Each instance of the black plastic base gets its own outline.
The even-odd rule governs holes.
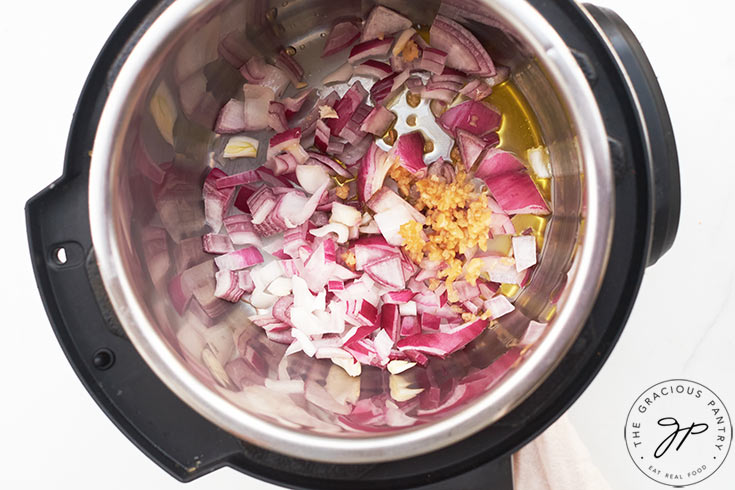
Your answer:
[[[89,155],[99,117],[111,84],[132,45],[168,2],[140,1],[128,13],[102,51],[82,93],[71,130],[63,178],[29,201],[26,208],[31,254],[39,289],[55,332],[71,364],[94,399],[124,434],[161,467],[181,481],[189,481],[220,467],[229,466],[256,477],[293,488],[357,489],[368,488],[487,488],[510,489],[509,455],[549,426],[577,399],[604,363],[628,319],[647,262],[651,239],[651,175],[635,105],[617,63],[578,4],[568,0],[531,0],[536,7],[561,34],[585,70],[602,109],[615,158],[616,202],[612,253],[600,294],[582,333],[558,368],[526,401],[491,427],[451,447],[418,458],[372,465],[330,465],[294,459],[244,443],[209,423],[172,394],[145,364],[118,325],[98,277],[91,244],[87,206]],[[61,265],[55,252],[63,246],[68,259]]]

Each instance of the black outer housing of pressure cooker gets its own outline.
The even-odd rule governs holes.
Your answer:
[[[106,295],[94,258],[88,214],[88,180],[91,151],[100,115],[115,77],[137,40],[171,1],[140,0],[131,8],[104,46],[84,86],[71,127],[62,177],[26,203],[29,244],[36,278],[49,319],[66,356],[92,397],[112,421],[145,454],[179,481],[190,481],[225,465],[264,480],[293,488],[359,489],[364,488],[512,488],[509,455],[537,436],[569,408],[596,375],[616,343],[633,306],[645,269],[670,248],[679,225],[680,189],[675,139],[660,87],[640,45],[625,24],[612,11],[585,5],[606,33],[602,37],[580,6],[571,0],[529,0],[567,43],[587,78],[600,106],[609,139],[615,180],[615,219],[610,259],[596,303],[579,337],[549,378],[520,405],[486,429],[458,443],[426,455],[378,464],[328,464],[296,459],[260,448],[233,436],[203,418],[171,392],[150,369],[127,338]],[[57,250],[64,248],[66,261],[59,260]]]

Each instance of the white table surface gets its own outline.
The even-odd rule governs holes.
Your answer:
[[[684,376],[709,386],[735,411],[735,354],[735,262],[732,251],[735,244],[733,187],[735,172],[732,144],[735,139],[735,45],[731,38],[733,6],[722,0],[647,0],[599,0],[599,4],[616,9],[638,34],[658,74],[668,102],[679,145],[683,190],[682,218],[678,239],[672,251],[647,273],[634,312],[615,351],[595,381],[568,414],[612,489],[657,489],[664,488],[644,477],[631,463],[622,438],[625,417],[634,399],[647,387],[665,379]],[[60,488],[122,490],[133,488],[177,489],[182,487],[136,449],[113,425],[90,398],[68,364],[50,328],[35,285],[28,254],[23,207],[26,200],[60,175],[68,129],[80,90],[99,49],[132,2],[128,0],[74,0],[67,2],[46,0],[33,2],[5,2],[0,20],[0,48],[2,56],[0,136],[6,180],[1,195],[6,234],[1,243],[3,337],[0,369],[4,396],[0,405],[0,489]],[[265,489],[274,487],[225,468],[189,484],[187,489]],[[725,490],[735,481],[735,456],[731,456],[713,477],[693,488],[704,490]]]

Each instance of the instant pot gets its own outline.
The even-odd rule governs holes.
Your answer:
[[[680,204],[678,161],[671,122],[655,75],[635,35],[613,11],[568,0],[341,0],[141,0],[132,7],[103,48],[82,91],[70,132],[63,176],[29,201],[26,208],[30,248],[38,286],[57,338],[87,390],[118,428],[149,457],[178,480],[189,481],[224,466],[291,488],[487,488],[513,488],[509,456],[544,430],[573,403],[598,372],[625,326],[644,272],[670,248],[677,232]],[[212,129],[218,110],[244,83],[237,68],[255,53],[274,60],[285,51],[303,66],[311,87],[335,66],[319,58],[326,34],[338,19],[365,17],[377,3],[389,7],[427,28],[438,13],[459,22],[475,34],[496,61],[511,68],[512,82],[532,107],[551,157],[553,214],[540,263],[527,287],[515,299],[516,310],[457,355],[416,369],[403,380],[411,389],[435,389],[444,409],[429,411],[413,425],[359,426],[301,396],[289,396],[269,390],[263,380],[277,376],[281,356],[238,304],[211,311],[178,311],[170,296],[171,278],[207,256],[194,246],[204,226],[201,184],[214,159],[218,139]],[[244,386],[233,386],[222,366],[242,346],[233,344],[233,335],[247,340],[252,369],[261,373]],[[320,388],[330,373],[330,361],[296,356],[287,365],[288,374]],[[387,374],[367,370],[356,388],[360,396],[378,396],[389,390]],[[182,332],[196,332],[210,356],[199,356],[188,350]],[[456,380],[473,378],[482,388],[472,396],[458,395]],[[519,342],[541,324],[548,324],[528,345]]]

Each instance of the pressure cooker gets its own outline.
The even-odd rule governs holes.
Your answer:
[[[131,8],[102,49],[82,91],[69,135],[63,176],[30,200],[26,208],[30,249],[38,286],[55,334],[84,386],[113,423],[144,453],[174,477],[187,482],[224,466],[291,488],[481,488],[492,480],[498,488],[512,488],[509,456],[544,430],[575,401],[601,368],[624,328],[646,268],[657,262],[672,245],[679,224],[680,190],[676,145],[666,105],[653,70],[634,34],[614,11],[569,0],[215,0],[140,0]],[[212,128],[216,112],[244,83],[237,69],[254,47],[267,60],[288,47],[313,87],[334,67],[319,56],[327,33],[340,18],[364,18],[378,3],[401,13],[420,26],[430,26],[438,13],[462,24],[482,42],[494,60],[510,68],[511,78],[534,112],[551,159],[553,217],[546,232],[544,253],[530,284],[515,301],[516,311],[459,356],[432,364],[410,381],[418,389],[466,375],[469,366],[486,368],[510,352],[531,326],[547,319],[545,331],[519,352],[512,365],[478,394],[415,426],[349,430],[329,413],[308,417],[311,401],[273,392],[263,385],[240,390],[221,382],[210,364],[181,348],[180,329],[195,317],[177,312],[165,284],[177,271],[177,250],[203,226],[201,187],[218,140]],[[267,378],[275,376],[279,364],[241,306],[200,327],[215,344],[219,334],[251,328]],[[139,163],[141,140],[151,158],[176,175],[161,187],[153,184]],[[324,383],[330,360],[303,359],[295,373],[306,381]],[[363,374],[361,390],[377,394],[388,389],[385,376]],[[163,252],[151,253],[147,236],[152,225],[166,229]],[[165,103],[169,134],[162,134],[151,105]]]

